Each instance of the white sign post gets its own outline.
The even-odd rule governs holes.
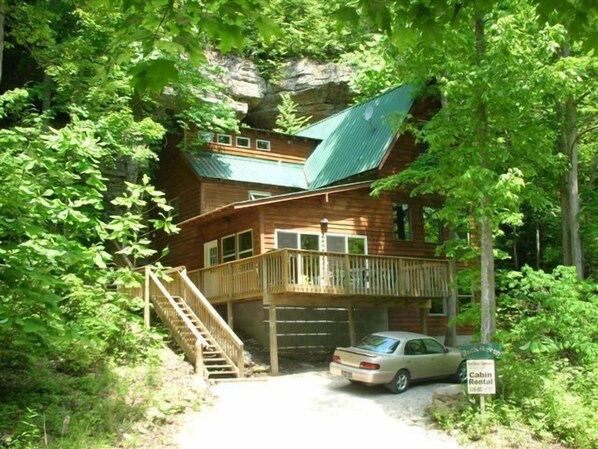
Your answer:
[[[467,360],[467,386],[469,394],[476,394],[483,395],[496,394],[496,386],[495,363],[494,359],[476,359],[472,360]]]

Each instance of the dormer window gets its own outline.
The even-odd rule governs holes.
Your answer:
[[[237,136],[236,139],[236,146],[242,148],[250,148],[251,146],[251,140],[250,138],[241,136]]]
[[[232,139],[231,135],[223,134],[217,134],[217,143],[221,145],[225,145],[230,146],[232,145]]]
[[[260,150],[266,151],[270,151],[271,147],[270,146],[270,141],[268,140],[257,139],[256,142],[256,148]]]
[[[270,192],[258,191],[249,191],[249,198],[250,200],[254,200],[271,197],[271,193]]]

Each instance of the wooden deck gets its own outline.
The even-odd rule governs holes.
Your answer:
[[[420,304],[433,298],[449,296],[449,264],[448,260],[346,254],[288,249],[281,249],[264,254],[195,271],[189,273],[189,277],[199,288],[210,302],[215,304],[242,300],[263,298],[265,303],[288,304],[334,305],[343,306],[350,304],[362,306],[397,305],[415,300]]]

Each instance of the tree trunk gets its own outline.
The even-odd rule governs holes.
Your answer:
[[[0,86],[2,85],[3,65],[4,40],[4,27],[6,10],[6,6],[4,1],[0,1]]]
[[[496,307],[494,262],[492,225],[485,211],[479,224],[481,255],[480,259],[481,271],[481,343],[490,343],[496,331]],[[489,168],[488,151],[486,147],[488,136],[488,124],[486,103],[483,99],[483,88],[478,97],[479,101],[477,111],[479,124],[477,131],[478,142],[481,152],[481,168]],[[475,11],[475,34],[477,63],[481,64],[485,54],[485,35],[484,24],[485,16],[483,12]],[[485,196],[480,203],[483,211],[487,210],[489,200]]]
[[[561,124],[561,131],[558,142],[560,152],[566,156],[569,162],[569,170],[561,176],[560,193],[563,256],[563,264],[575,266],[579,280],[583,278],[583,256],[580,232],[579,214],[580,210],[578,179],[578,147],[577,143],[578,137],[576,104],[573,94],[568,94],[564,101],[557,105],[557,116]],[[570,57],[570,45],[568,41],[562,47],[562,58]]]

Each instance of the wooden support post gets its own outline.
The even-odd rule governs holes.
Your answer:
[[[271,303],[270,302],[269,306],[269,328],[270,350],[270,354],[271,372],[274,376],[279,373],[278,358],[277,331],[276,305]]]
[[[420,314],[421,332],[422,334],[426,334],[428,333],[428,329],[427,322],[429,308],[420,308]]]
[[[150,267],[146,265],[144,273],[145,274],[144,285],[144,325],[145,329],[150,329],[150,277],[149,275]]]
[[[447,317],[450,324],[447,328],[444,345],[449,346],[456,347],[457,343],[457,337],[456,324],[454,323],[457,312],[457,308],[458,290],[456,276],[456,264],[454,260],[449,261],[448,274],[449,287],[450,291],[447,303]]]
[[[195,347],[195,364],[194,368],[195,374],[199,374],[203,376],[203,348],[199,340],[196,340]]]
[[[349,330],[350,344],[351,346],[355,345],[356,341],[355,323],[354,320],[354,310],[352,305],[348,307],[348,318]]]
[[[231,329],[234,329],[234,324],[233,309],[233,305],[232,301],[228,301],[227,304],[227,323]]]

